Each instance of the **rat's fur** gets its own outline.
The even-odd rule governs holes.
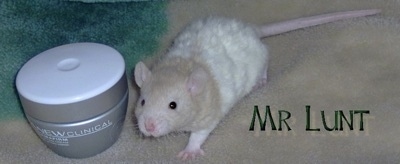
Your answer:
[[[210,17],[196,22],[187,27],[175,40],[173,45],[166,57],[167,58],[181,57],[189,60],[194,59],[201,63],[210,70],[211,75],[217,84],[221,95],[221,109],[224,115],[239,99],[249,93],[267,67],[268,55],[266,45],[261,42],[259,32],[252,26],[244,23],[237,20],[224,18]]]
[[[135,67],[135,78],[138,85],[141,89],[140,97],[137,104],[136,113],[140,130],[146,135],[158,136],[163,135],[171,131],[182,130],[192,132],[191,140],[185,150],[179,155],[184,158],[203,153],[200,146],[226,113],[231,109],[236,102],[250,92],[267,67],[267,59],[268,55],[266,46],[260,40],[260,35],[256,29],[249,25],[232,19],[210,17],[189,25],[177,38],[169,51],[150,72],[142,62]],[[177,104],[177,109],[168,109],[168,104],[174,100]],[[144,98],[146,104],[140,105]],[[201,134],[196,135],[196,131]]]
[[[375,14],[380,10],[362,10],[364,11],[346,12],[299,19],[258,28],[234,19],[211,17],[194,22],[184,29],[175,40],[168,53],[164,55],[151,71],[141,62],[135,66],[135,82],[141,89],[135,113],[138,120],[139,129],[144,135],[157,137],[173,131],[191,131],[189,142],[185,149],[179,153],[179,157],[184,159],[191,158],[204,153],[200,147],[225,114],[232,108],[235,103],[246,95],[261,81],[266,82],[268,63],[268,54],[267,47],[261,42],[260,38],[296,29],[337,20]],[[177,104],[176,108],[170,108],[172,101]]]

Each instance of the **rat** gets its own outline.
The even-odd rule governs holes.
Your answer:
[[[262,38],[283,33],[294,30],[339,20],[377,14],[381,10],[371,9],[333,13],[291,20],[283,22],[258,26],[253,25],[234,19],[212,16],[201,19],[190,24],[180,32],[165,55],[161,57],[150,70],[142,61],[137,63],[134,70],[135,81],[140,90],[140,95],[137,101],[135,112],[139,129],[145,136],[159,137],[174,131],[183,131],[190,132],[188,144],[176,157],[183,159],[192,159],[205,153],[201,147],[209,135],[228,112],[238,101],[257,87],[265,85],[267,81],[268,57],[267,46],[261,42]]]

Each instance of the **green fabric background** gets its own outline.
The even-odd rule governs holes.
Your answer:
[[[98,3],[88,3],[61,1],[21,0],[2,0],[0,3],[0,58],[0,91],[1,95],[0,102],[0,120],[10,119],[23,118],[22,109],[20,105],[15,87],[15,78],[18,71],[24,63],[34,56],[46,50],[60,45],[77,42],[93,42],[105,44],[115,48],[125,57],[127,72],[129,73],[136,62],[144,57],[152,54],[157,50],[159,37],[166,31],[167,25],[167,19],[164,12],[167,2],[154,1],[142,2]]]
[[[88,3],[95,3],[102,2],[107,3],[120,2],[124,2],[137,1],[135,2],[142,1],[150,1],[148,0],[68,0],[71,1],[83,2]]]

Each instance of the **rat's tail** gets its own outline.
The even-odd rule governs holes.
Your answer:
[[[332,22],[339,20],[365,16],[372,15],[382,12],[378,9],[371,9],[369,10],[360,10],[343,12],[339,12],[320,15],[302,18],[276,23],[269,24],[261,26],[261,37],[266,37],[275,35],[303,28],[322,24]]]

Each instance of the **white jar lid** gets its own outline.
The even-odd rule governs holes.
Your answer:
[[[53,121],[58,119],[48,119],[53,115],[66,115],[63,121],[71,121],[69,115],[77,115],[82,114],[81,118],[74,116],[76,120],[83,119],[104,112],[109,109],[93,109],[91,108],[105,107],[107,108],[114,105],[119,102],[126,92],[125,63],[123,57],[114,49],[105,45],[94,43],[74,43],[60,46],[50,49],[39,54],[28,61],[20,70],[16,79],[16,84],[25,112],[33,115],[42,120]],[[103,98],[93,101],[88,101],[99,96]],[[115,87],[117,84],[122,86]],[[107,91],[107,95],[103,94]]]

